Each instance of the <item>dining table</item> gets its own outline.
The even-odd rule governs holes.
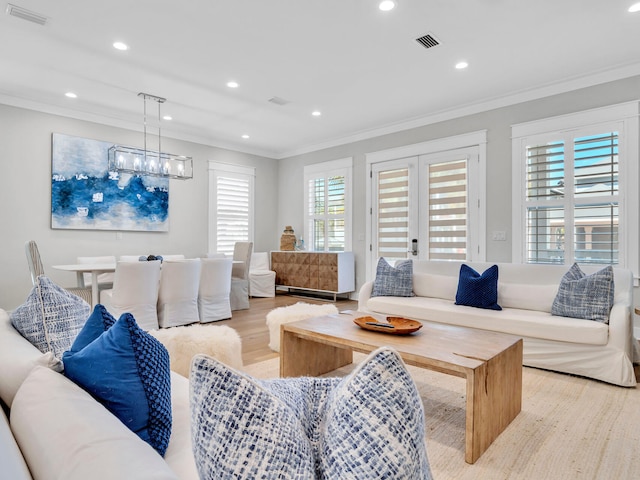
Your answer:
[[[116,266],[116,262],[112,263],[80,264],[53,265],[52,268],[59,270],[66,271],[76,272],[78,287],[85,287],[84,276],[85,273],[91,273],[92,303],[92,307],[99,303],[99,291],[98,276],[103,273],[115,272]]]
[[[103,273],[115,272],[116,266],[116,262],[112,263],[80,264],[73,264],[53,265],[52,268],[63,271],[76,272],[78,287],[82,288],[86,286],[84,280],[84,273],[91,273],[92,303],[92,307],[99,303],[99,289],[98,276]],[[245,262],[237,260],[233,260],[233,264],[241,264]]]

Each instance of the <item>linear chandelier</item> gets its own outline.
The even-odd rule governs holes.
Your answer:
[[[108,158],[109,166],[109,171],[141,175],[179,179],[193,179],[193,159],[189,157],[162,152],[161,143],[161,105],[167,99],[141,92],[137,95],[143,98],[144,102],[144,149],[120,145],[115,145],[109,148]],[[158,121],[157,150],[148,150],[147,145],[147,99],[158,103]]]

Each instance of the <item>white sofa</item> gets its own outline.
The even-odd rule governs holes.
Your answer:
[[[636,385],[633,363],[640,359],[637,341],[633,337],[632,313],[633,287],[632,272],[626,269],[614,268],[615,297],[608,324],[599,322],[551,315],[551,308],[561,279],[569,267],[554,265],[515,264],[498,263],[498,304],[504,308],[500,311],[454,305],[461,262],[413,261],[413,297],[371,296],[373,282],[367,282],[360,288],[358,309],[363,312],[400,316],[415,319],[507,333],[522,337],[524,345],[523,361],[524,365],[593,378],[617,385],[631,387]],[[463,262],[481,274],[493,263]],[[587,275],[603,267],[580,266]]]
[[[0,411],[0,477],[14,480],[52,478],[70,480],[91,478],[95,480],[121,478],[130,480],[199,479],[191,447],[189,400],[189,381],[184,377],[171,371],[172,432],[164,459],[149,445],[138,437],[86,392],[62,375],[42,366],[50,363],[51,355],[41,353],[16,331],[11,324],[7,312],[0,310],[0,399],[10,410],[10,423]]]

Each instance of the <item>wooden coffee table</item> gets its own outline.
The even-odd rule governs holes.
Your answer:
[[[352,322],[354,318],[365,314],[338,314],[319,317],[281,325],[280,377],[318,376],[353,362],[353,351],[369,353],[382,346],[389,346],[397,350],[407,364],[466,378],[466,424],[465,461],[473,464],[521,410],[522,394],[522,339],[515,336],[482,330],[425,322],[419,331],[407,336],[394,335],[363,330]]]

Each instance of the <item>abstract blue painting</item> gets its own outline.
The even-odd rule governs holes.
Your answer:
[[[113,143],[82,138],[54,133],[52,140],[52,200],[51,207],[52,217],[51,226],[55,229],[87,229],[167,232],[169,224],[169,179],[112,172],[108,171],[108,150]]]

